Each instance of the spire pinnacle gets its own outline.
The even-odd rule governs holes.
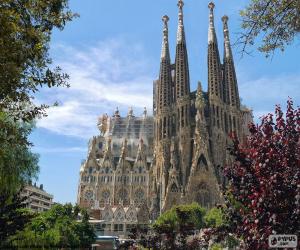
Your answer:
[[[230,42],[229,35],[228,22],[228,18],[229,20],[228,16],[224,15],[222,18],[223,25],[224,39],[225,53],[225,57],[231,57],[231,53]]]
[[[144,150],[144,143],[142,138],[140,138],[139,141],[138,150],[137,154],[136,161],[139,160],[145,159]]]
[[[165,14],[162,18],[163,24],[164,22],[163,35],[163,42],[162,46],[161,59],[166,59],[166,57],[169,57],[168,38],[168,25],[169,17],[166,15]]]
[[[197,92],[197,93],[201,93],[202,95],[202,86],[201,81],[198,81]]]
[[[127,139],[125,138],[123,142],[123,144],[121,150],[121,158],[123,158],[124,159],[126,155],[127,151]]]
[[[118,107],[116,107],[113,117],[120,117],[120,113]]]
[[[143,118],[146,118],[147,116],[147,109],[148,108],[144,107],[143,116]]]
[[[179,0],[177,5],[179,8],[179,23],[183,24],[183,8],[184,4],[183,0]]]
[[[128,111],[128,115],[126,116],[131,117],[135,116],[133,114],[133,109],[131,106]]]
[[[216,37],[214,23],[214,11],[213,13],[215,5],[213,2],[210,2],[208,5],[209,10],[210,8],[209,21],[209,30],[208,39],[208,43],[211,43],[216,41]]]
[[[177,40],[177,43],[185,42],[184,28],[183,23],[183,8],[184,4],[183,0],[179,0],[177,6],[179,7],[178,22]]]

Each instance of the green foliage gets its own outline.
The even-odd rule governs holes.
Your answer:
[[[7,113],[0,112],[0,179],[0,193],[7,193],[13,195],[18,191],[23,184],[36,177],[39,170],[38,163],[38,155],[31,152],[31,145],[27,142],[27,138],[31,131],[32,131],[33,125],[25,123],[16,122],[9,118]]]
[[[153,229],[158,232],[168,232],[179,231],[181,226],[185,226],[191,229],[201,229],[204,225],[204,220],[203,218],[205,213],[205,209],[200,206],[196,203],[191,203],[193,204],[175,206],[171,209],[165,212],[157,219],[153,225]]]
[[[248,7],[245,10],[241,11],[242,21],[242,27],[244,30],[240,37],[240,41],[243,45],[243,51],[245,51],[247,45],[253,45],[256,39],[261,39],[261,44],[258,49],[268,56],[277,49],[284,50],[285,46],[290,44],[294,41],[295,37],[299,35],[300,27],[300,2],[297,0],[280,0],[282,1],[274,0],[252,0]]]
[[[221,244],[217,243],[215,244],[213,244],[210,249],[213,250],[222,250],[223,248]]]
[[[16,247],[30,247],[34,248],[47,247],[89,247],[94,241],[94,232],[92,227],[88,222],[88,216],[85,210],[80,210],[83,217],[82,221],[77,221],[78,207],[70,204],[66,204],[64,205],[55,205],[50,210],[37,215],[25,228],[24,230],[18,232],[15,236],[11,238],[12,245]]]
[[[13,193],[20,188],[23,183],[35,177],[38,171],[38,156],[30,152],[30,144],[28,137],[32,129],[32,123],[35,118],[38,118],[45,113],[46,105],[36,106],[33,102],[35,93],[39,91],[41,87],[66,86],[67,75],[63,74],[59,68],[54,69],[50,69],[51,59],[48,54],[50,38],[54,28],[63,29],[66,22],[71,20],[75,16],[68,10],[68,0],[1,0],[0,5],[0,87],[0,191],[3,192],[11,191]]]
[[[225,223],[225,217],[223,212],[222,209],[218,208],[215,207],[215,208],[210,209],[207,213],[204,218],[206,223],[206,226],[209,227],[215,228],[223,226]]]
[[[10,192],[1,192],[0,195],[0,248],[6,244],[9,237],[13,235],[19,230],[23,229],[26,224],[33,218],[33,214],[28,210],[24,208],[25,206],[24,202],[27,197],[21,197],[19,192],[12,196]]]
[[[22,119],[25,121],[30,121],[39,116],[45,113],[46,105],[36,106],[33,103],[33,94],[39,91],[40,87],[46,87],[67,86],[66,80],[68,76],[62,73],[60,68],[50,68],[51,60],[48,52],[51,35],[54,28],[62,30],[67,22],[73,19],[75,15],[71,13],[68,7],[68,0],[2,0],[0,3],[0,71],[0,82],[1,86],[0,93],[0,111],[6,110],[16,119]]]

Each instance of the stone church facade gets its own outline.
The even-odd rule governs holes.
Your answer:
[[[222,175],[220,167],[230,163],[230,157],[226,149],[230,142],[229,134],[234,131],[241,140],[247,135],[247,125],[252,119],[252,112],[240,103],[237,79],[229,37],[228,22],[228,16],[222,17],[224,40],[223,60],[221,62],[214,22],[214,3],[209,3],[208,58],[208,91],[204,92],[199,81],[197,91],[191,91],[190,86],[188,56],[185,36],[183,14],[183,0],[178,0],[178,6],[179,10],[175,62],[171,62],[169,47],[168,28],[168,16],[163,16],[163,37],[159,76],[154,82],[153,109],[153,116],[148,116],[146,109],[141,117],[135,117],[131,108],[126,117],[121,117],[117,109],[113,116],[104,115],[100,118],[98,124],[101,134],[91,139],[87,159],[82,165],[80,171],[80,180],[78,190],[78,204],[93,210],[98,210],[100,219],[105,217],[108,206],[112,210],[117,207],[135,214],[143,213],[138,218],[144,222],[155,218],[162,212],[176,204],[190,203],[195,201],[205,207],[210,207],[222,202],[220,191],[220,186],[226,182]],[[126,217],[126,212],[124,216],[125,223],[129,223]],[[112,213],[109,221],[114,221]]]

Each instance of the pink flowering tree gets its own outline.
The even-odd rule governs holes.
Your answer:
[[[246,143],[241,144],[235,136],[233,136],[233,146],[231,149],[231,153],[236,160],[233,164],[225,168],[225,174],[229,182],[228,189],[225,196],[230,224],[229,230],[243,240],[247,249],[255,250],[262,249],[268,249],[268,238],[270,234],[299,234],[300,226],[300,108],[294,109],[293,102],[290,98],[287,103],[287,109],[285,117],[280,106],[276,106],[275,115],[269,114],[261,119],[261,125],[249,125],[250,134],[247,139]]]

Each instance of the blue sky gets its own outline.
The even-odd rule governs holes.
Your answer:
[[[39,103],[52,103],[57,100],[61,105],[49,109],[47,118],[38,121],[36,129],[31,137],[34,146],[33,150],[40,154],[40,171],[38,183],[43,183],[46,190],[54,195],[54,200],[58,202],[76,202],[78,177],[81,160],[86,157],[88,139],[97,133],[97,117],[104,113],[112,114],[117,105],[125,116],[129,106],[133,106],[136,115],[141,114],[144,106],[151,110],[152,102],[152,82],[157,76],[159,69],[159,63],[162,35],[162,24],[161,17],[165,14],[169,15],[169,37],[172,60],[174,60],[174,49],[176,40],[177,18],[177,0],[108,0],[90,0],[82,1],[70,0],[70,6],[73,11],[79,13],[80,17],[67,25],[64,31],[54,31],[50,47],[54,65],[60,65],[70,76],[71,89],[44,89],[35,100]],[[254,50],[252,56],[240,56],[238,48],[233,48],[240,93],[243,103],[254,110],[255,121],[262,115],[273,111],[275,104],[285,105],[288,96],[292,97],[298,106],[300,102],[299,39],[283,53],[277,52],[271,61]],[[198,79],[207,89],[207,57],[208,1],[185,0],[184,19],[189,58],[191,81],[191,90],[195,89]],[[223,53],[223,41],[221,17],[228,14],[232,42],[236,41],[240,25],[239,11],[249,2],[248,0],[232,1],[217,0],[215,11],[215,21],[221,58]]]

